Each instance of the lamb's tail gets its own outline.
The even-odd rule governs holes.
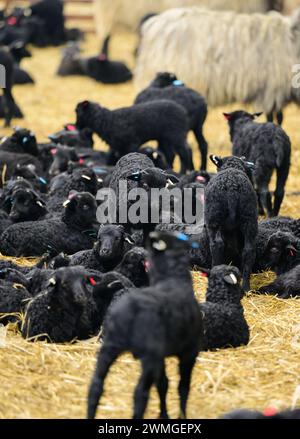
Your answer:
[[[121,353],[122,351],[118,348],[114,346],[106,344],[104,340],[104,343],[100,350],[98,358],[95,372],[89,389],[88,398],[88,406],[87,415],[88,419],[94,419],[95,417],[98,404],[103,392],[104,385],[104,381],[109,370],[111,366],[116,359]]]

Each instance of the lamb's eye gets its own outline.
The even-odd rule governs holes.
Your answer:
[[[90,209],[90,206],[86,204],[85,203],[82,207],[83,210],[86,211]]]
[[[270,250],[271,253],[275,254],[279,253],[279,249],[275,247],[272,247]]]

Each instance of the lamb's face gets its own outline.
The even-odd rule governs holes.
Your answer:
[[[110,272],[105,274],[104,274],[95,286],[93,292],[94,296],[102,297],[105,298],[105,295],[108,294],[110,295],[124,288],[133,287],[130,281],[119,273],[117,272]]]
[[[71,190],[75,190],[81,192],[89,192],[94,195],[96,195],[98,187],[98,183],[96,175],[92,169],[88,168],[78,168],[73,171],[70,184],[70,188]]]
[[[144,277],[146,284],[148,279],[147,271],[148,257],[148,252],[143,248],[139,247],[135,247],[128,251],[124,256],[122,261],[122,265],[125,269],[124,274],[128,269],[128,272],[132,271],[139,276]]]
[[[36,156],[38,155],[38,150],[37,143],[35,135],[31,132],[25,129],[17,129],[13,135],[12,137],[16,143],[20,145],[26,152],[27,153]]]
[[[99,256],[101,260],[106,261],[113,259],[119,255],[123,250],[125,240],[130,241],[130,237],[126,234],[123,226],[109,225],[105,225],[100,228],[98,235],[96,247]]]
[[[11,207],[10,218],[15,222],[36,220],[37,219],[44,215],[47,211],[45,204],[38,195],[37,193],[30,189],[24,189],[20,188],[13,192],[11,199]]]
[[[84,101],[80,103],[79,103],[76,108],[76,116],[77,118],[76,123],[76,127],[79,129],[83,129],[87,127],[88,127],[89,119],[92,105],[93,104],[88,101]]]
[[[89,294],[88,286],[90,285],[90,278],[88,272],[78,267],[67,267],[65,268],[61,268],[56,271],[54,275],[49,281],[47,289],[52,298],[55,302],[63,304],[66,306],[73,304],[80,307],[84,307],[87,303]]]
[[[286,265],[297,256],[297,240],[294,236],[289,233],[281,232],[277,232],[271,236],[269,240],[264,254],[264,258],[266,262],[266,266],[273,270],[278,274],[286,270],[285,269]]]
[[[68,200],[63,204],[66,209],[66,215],[71,219],[73,219],[74,223],[83,227],[85,226],[88,227],[94,223],[96,219],[96,212],[97,206],[95,198],[91,194],[84,192],[80,193],[71,193]]]
[[[52,148],[51,152],[53,156],[53,161],[51,166],[50,167],[49,171],[49,175],[54,176],[55,176],[63,172],[67,171],[69,164],[73,162],[78,162],[79,159],[74,148],[67,147],[61,146],[59,146],[55,148]]]

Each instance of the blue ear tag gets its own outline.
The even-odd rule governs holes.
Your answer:
[[[178,233],[177,238],[178,240],[185,241],[189,241],[189,237],[183,233]]]
[[[47,181],[42,177],[38,177],[38,180],[43,184],[47,184]]]
[[[174,86],[184,86],[184,83],[180,80],[174,80],[173,83]]]
[[[108,171],[104,169],[99,167],[94,167],[92,168],[95,173],[98,174],[106,174],[107,172]]]
[[[24,137],[22,140],[23,145],[24,144],[27,143],[29,139],[27,138],[29,137]]]
[[[193,249],[199,249],[199,247],[200,247],[198,243],[194,242],[191,244],[191,245]]]

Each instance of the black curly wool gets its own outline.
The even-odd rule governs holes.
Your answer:
[[[89,231],[93,226],[95,220],[96,204],[94,197],[90,194],[84,193],[79,193],[74,196],[64,210],[61,219],[53,219],[38,221],[31,221],[15,224],[7,228],[1,236],[0,249],[3,254],[10,256],[41,256],[45,253],[52,251],[57,254],[64,252],[68,254],[72,254],[84,249],[92,248],[93,244],[93,240],[89,235]],[[86,205],[87,210],[84,210]]]
[[[189,258],[188,253],[189,243],[181,239],[182,235],[154,232],[150,237],[148,249],[150,253],[150,287],[131,291],[119,299],[112,308],[106,321],[104,338],[100,351],[95,372],[90,388],[88,400],[88,418],[94,418],[99,399],[102,395],[104,380],[111,365],[122,352],[129,351],[137,358],[141,360],[142,374],[135,392],[134,409],[134,418],[142,418],[145,411],[151,386],[156,382],[161,396],[161,418],[166,418],[168,414],[165,400],[167,391],[168,380],[166,376],[164,362],[165,357],[174,356],[179,357],[181,381],[179,387],[181,416],[186,417],[186,404],[189,391],[191,373],[200,348],[202,333],[202,321],[199,306],[194,296],[191,275],[189,271]]]
[[[77,125],[80,129],[87,127],[93,130],[103,140],[110,146],[113,157],[111,164],[115,164],[118,159],[128,153],[137,151],[141,145],[151,140],[157,140],[159,148],[164,154],[171,168],[176,154],[180,155],[181,163],[181,172],[185,173],[189,166],[189,161],[188,152],[186,146],[186,140],[188,129],[188,121],[186,111],[179,105],[173,102],[165,100],[166,101],[157,101],[111,111],[94,103],[86,101],[79,104],[76,109],[77,117]]]
[[[229,122],[231,139],[233,146],[233,154],[240,157],[244,156],[248,160],[255,164],[255,169],[253,175],[254,181],[259,197],[261,212],[266,211],[269,216],[278,216],[285,191],[285,185],[289,174],[291,151],[291,143],[289,137],[281,127],[271,123],[264,123],[260,124],[253,121],[256,115],[252,115],[243,111],[237,111],[226,115]],[[272,203],[269,187],[272,175],[276,169],[277,175],[277,183],[274,195],[274,203]]]
[[[45,340],[58,343],[69,342],[77,338],[82,340],[94,335],[93,316],[96,311],[96,306],[93,300],[91,292],[87,286],[90,285],[89,276],[89,272],[81,267],[66,268],[58,269],[49,281],[47,287],[32,299],[27,305],[24,322],[22,328],[22,334],[23,338]]]
[[[10,282],[6,280],[0,280],[0,323],[5,325],[10,322],[14,322],[19,319],[17,315],[23,312],[28,302],[31,298],[30,294],[25,287],[21,284]]]
[[[220,158],[213,156],[211,158],[218,167],[218,174],[210,180],[206,187],[205,194],[205,221],[209,242],[210,250],[212,257],[212,266],[232,263],[242,270],[243,286],[245,290],[250,290],[250,276],[255,260],[255,247],[258,228],[257,200],[256,195],[247,174],[247,169],[246,164],[243,160],[236,157]]]
[[[244,293],[240,285],[240,273],[237,267],[221,265],[213,268],[209,274],[208,289],[206,295],[206,302],[200,304],[200,308],[203,314],[204,332],[204,349],[207,350],[230,347],[237,347],[243,345],[247,345],[249,341],[249,328],[244,316],[244,311],[241,302]]]
[[[173,85],[177,78],[174,75],[167,73],[159,73],[153,82],[146,89],[139,93],[135,100],[135,104],[139,104],[159,100],[168,100],[173,101],[185,108],[188,115],[189,129],[192,130],[197,140],[201,155],[201,169],[205,171],[207,164],[207,152],[208,146],[205,138],[203,134],[203,126],[207,116],[207,105],[205,99],[197,92],[187,87],[183,83],[179,86]]]

